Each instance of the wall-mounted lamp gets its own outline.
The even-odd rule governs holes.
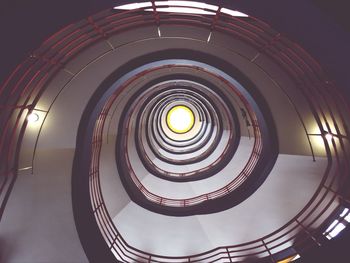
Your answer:
[[[36,113],[32,112],[28,115],[27,119],[29,123],[34,123],[38,121],[39,119],[39,115]]]
[[[325,137],[327,141],[331,141],[333,139],[333,135],[331,133],[327,133],[326,132]]]

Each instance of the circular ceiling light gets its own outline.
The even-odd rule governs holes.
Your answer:
[[[37,113],[33,113],[33,112],[29,114],[27,118],[28,122],[33,123],[38,121],[39,119],[39,115]]]
[[[180,105],[176,106],[175,106],[168,111],[167,116],[167,124],[171,131],[181,134],[186,133],[191,130],[194,124],[194,115],[191,109],[186,106]]]

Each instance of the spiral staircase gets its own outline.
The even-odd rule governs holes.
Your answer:
[[[331,79],[319,63],[306,49],[251,13],[226,3],[183,1],[146,1],[113,6],[66,26],[48,38],[12,71],[0,86],[1,132],[0,140],[1,262],[289,262],[303,258],[303,254],[328,244],[350,224],[349,173],[349,143],[350,107],[343,89]]]

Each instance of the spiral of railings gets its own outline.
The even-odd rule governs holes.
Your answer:
[[[252,17],[235,17],[220,7],[207,8],[191,7],[192,9],[208,12],[204,14],[188,14],[158,11],[165,6],[159,2],[147,2],[140,8],[123,11],[113,9],[104,11],[76,24],[67,26],[44,42],[29,58],[19,65],[2,85],[0,91],[1,122],[3,127],[0,140],[1,172],[6,178],[1,187],[1,216],[16,179],[18,168],[18,157],[24,132],[28,124],[27,117],[32,112],[52,77],[80,52],[100,40],[105,40],[118,33],[147,25],[155,25],[158,29],[167,24],[189,25],[209,29],[208,42],[214,31],[222,32],[240,40],[257,49],[259,53],[268,56],[292,79],[307,102],[318,127],[317,132],[309,130],[300,116],[310,147],[310,152],[314,155],[314,138],[321,139],[327,154],[328,164],[321,183],[312,198],[298,214],[282,227],[271,233],[256,240],[242,244],[215,248],[200,254],[177,257],[151,254],[133,247],[125,241],[112,221],[104,202],[99,176],[99,161],[107,115],[115,100],[130,83],[150,72],[145,71],[152,66],[154,71],[163,67],[193,67],[193,63],[182,61],[167,61],[139,68],[132,75],[117,82],[105,101],[92,111],[95,117],[89,122],[90,132],[80,141],[86,143],[86,138],[90,139],[90,144],[83,146],[90,151],[78,153],[85,158],[76,157],[75,169],[79,168],[81,180],[88,189],[84,196],[89,196],[91,203],[85,206],[92,219],[88,222],[98,230],[105,242],[105,246],[114,256],[116,261],[127,262],[234,262],[241,261],[250,256],[269,259],[273,262],[314,245],[319,246],[324,242],[323,234],[329,223],[328,219],[320,224],[316,221],[324,214],[328,214],[334,200],[340,200],[340,208],[349,207],[348,192],[345,186],[349,175],[349,131],[347,125],[350,109],[335,86],[326,76],[319,64],[299,46],[276,32],[263,22]],[[172,173],[157,167],[149,156],[155,156],[163,161],[175,164],[205,159],[206,155],[212,154],[219,143],[218,139],[225,129],[231,132],[227,144],[227,148],[233,145],[238,134],[234,132],[235,122],[227,103],[205,93],[206,88],[201,88],[201,94],[195,88],[204,84],[182,76],[149,84],[140,94],[150,92],[149,98],[140,96],[139,101],[130,107],[119,127],[125,136],[121,137],[124,147],[119,147],[123,153],[122,170],[127,171],[129,187],[136,187],[142,198],[159,206],[181,208],[203,204],[212,199],[219,199],[230,194],[249,177],[262,154],[264,143],[260,124],[254,108],[229,80],[229,76],[225,79],[222,71],[213,70],[206,73],[220,80],[233,90],[245,105],[254,133],[254,147],[250,158],[244,170],[228,185],[214,192],[187,199],[174,199],[162,197],[151,192],[145,188],[132,170],[128,155],[127,144],[134,139],[143,162],[151,172],[164,179],[171,180],[195,180],[216,174],[208,172],[204,177],[195,177],[198,171],[183,173]],[[164,125],[160,125],[168,109],[176,105],[187,105],[194,113],[196,119],[202,120],[195,135],[188,140],[177,140]],[[192,159],[188,158],[177,159],[180,151],[184,150],[184,155],[201,150],[207,144],[203,151]],[[141,121],[131,137],[132,118]],[[155,91],[164,93],[160,98],[151,93]],[[196,69],[201,70],[208,68],[198,63]],[[219,108],[228,111],[224,114],[218,113]],[[156,125],[146,127],[142,123],[152,123]],[[336,173],[329,173],[334,165]],[[218,99],[218,104],[207,102]],[[233,121],[223,124],[223,119]],[[179,4],[170,7],[184,7]],[[88,202],[82,197],[80,202]]]

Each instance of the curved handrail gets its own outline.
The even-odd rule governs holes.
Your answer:
[[[262,252],[251,253],[248,255],[261,254],[268,252],[272,249],[284,244],[289,241],[294,240],[299,234],[292,235],[292,236],[276,245],[272,246],[275,241],[281,239],[296,229],[307,229],[312,226],[319,216],[327,210],[334,199],[334,197],[328,202],[321,213],[317,214],[311,222],[304,227],[303,224],[309,216],[310,216],[315,212],[316,208],[320,206],[323,200],[325,200],[326,194],[323,194],[322,198],[317,203],[315,207],[308,213],[306,217],[301,220],[298,220],[307,209],[308,207],[305,207],[296,217],[281,228],[270,234],[260,239],[247,243],[236,246],[232,246],[219,248],[213,250],[205,253],[187,257],[175,257],[171,258],[147,254],[146,252],[142,258],[146,261],[141,260],[137,262],[184,262],[188,261],[193,262],[202,262],[214,258],[219,255],[222,255],[221,259],[232,259],[236,257],[230,254],[248,250],[250,249],[236,250],[234,248],[243,247],[251,244],[258,243],[254,248],[262,248]],[[280,236],[275,237],[271,240],[267,240],[280,232],[286,229],[291,226],[293,226],[287,232]],[[309,206],[316,200],[317,195],[322,187],[321,185],[320,187],[314,196],[310,201],[308,205]],[[134,249],[123,242],[124,249],[130,249],[131,251],[127,250],[131,253]],[[268,47],[273,48],[272,44],[265,44],[264,48],[260,48],[261,52]],[[278,61],[275,54],[270,54],[265,52]],[[331,186],[336,178],[334,175],[331,181]],[[216,254],[209,256],[204,256],[212,253],[216,250]],[[288,67],[294,67],[297,65],[291,64],[287,64]],[[323,178],[327,178],[329,174],[326,172]],[[281,62],[285,69],[285,61]],[[112,244],[119,248],[114,241]],[[159,196],[152,196],[159,200]],[[216,262],[218,258],[214,260],[208,262]],[[333,141],[333,146],[335,149],[336,145]],[[293,68],[293,72],[299,70]],[[141,191],[143,190],[142,185],[140,185]],[[312,231],[307,232],[310,236]],[[337,154],[336,156],[337,160],[339,157]],[[266,247],[271,244],[270,248]],[[313,101],[313,103],[317,103],[317,101]],[[161,203],[163,204],[163,200],[161,199]],[[198,261],[195,260],[199,257]],[[283,41],[281,38],[279,41]],[[314,72],[310,73],[314,75]],[[247,257],[247,254],[243,255]],[[328,146],[325,140],[326,145]]]
[[[0,136],[0,157],[7,161],[0,164],[4,164],[1,172],[6,178],[0,189],[0,196],[5,193],[6,198],[1,200],[0,220],[9,195],[16,179],[18,159],[21,143],[26,126],[26,116],[35,106],[45,88],[50,78],[78,53],[92,44],[111,35],[128,29],[146,25],[154,25],[159,26],[169,23],[192,25],[202,27],[212,31],[219,31],[233,36],[255,47],[262,53],[274,59],[298,84],[298,88],[309,98],[308,103],[313,109],[314,117],[318,119],[322,137],[328,152],[328,158],[338,164],[342,163],[344,168],[333,175],[326,172],[320,186],[308,204],[301,210],[299,214],[284,226],[270,234],[254,241],[234,246],[220,247],[204,253],[185,257],[169,257],[150,254],[129,246],[121,236],[113,224],[104,203],[98,176],[98,158],[93,159],[90,174],[90,192],[96,220],[111,250],[123,261],[127,259],[136,262],[214,262],[246,257],[250,255],[269,256],[270,250],[300,236],[299,232],[288,237],[285,236],[297,229],[303,230],[302,225],[307,231],[306,236],[313,236],[311,228],[319,216],[323,214],[330,206],[334,198],[341,196],[333,187],[338,177],[342,182],[349,173],[349,155],[348,148],[344,146],[349,137],[349,131],[346,125],[347,117],[338,104],[346,105],[348,115],[350,113],[349,106],[340,95],[332,82],[327,79],[318,63],[296,44],[287,42],[283,37],[276,38],[277,34],[266,24],[252,17],[242,19],[221,13],[212,28],[213,19],[203,15],[196,16],[164,13],[144,13],[145,8],[115,13],[110,10],[93,16],[94,24],[87,21],[79,25],[69,25],[45,41],[39,50],[34,52],[35,56],[28,59],[17,67],[0,88],[0,97],[5,99],[1,101],[2,117],[1,122],[3,129]],[[324,136],[326,131],[332,131],[331,126],[335,127],[334,135],[330,146]],[[101,142],[96,136],[92,149],[95,156],[99,156],[98,147]],[[98,134],[102,130],[105,121],[101,120],[97,123]],[[325,197],[329,194],[333,195],[332,199],[324,204]],[[336,112],[331,109],[330,104],[336,104]],[[339,126],[335,116],[340,116],[341,121]],[[335,151],[331,155],[330,150],[331,146]],[[322,206],[324,208],[319,212],[315,211]],[[257,252],[251,252],[257,248],[262,249]],[[337,93],[329,96],[331,90]],[[311,217],[311,222],[303,225]],[[338,150],[337,143],[342,144]],[[4,186],[10,182],[10,187]],[[278,239],[281,243],[275,244]],[[320,194],[321,198],[317,200]],[[329,113],[330,117],[325,112]]]

